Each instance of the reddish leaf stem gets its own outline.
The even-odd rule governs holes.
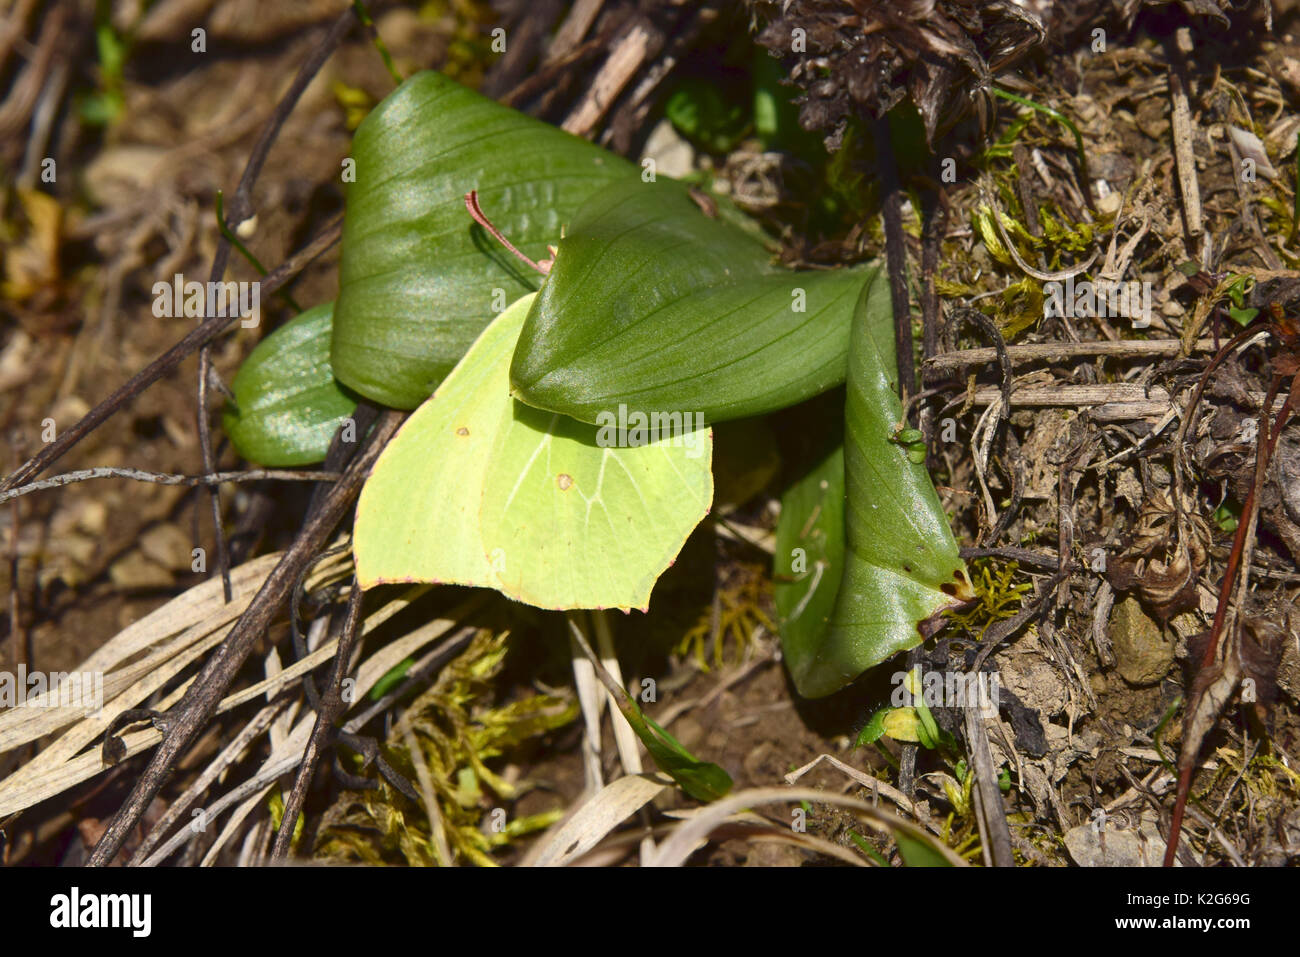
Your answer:
[[[1275,376],[1265,399],[1261,419],[1262,434],[1258,435],[1255,477],[1242,508],[1242,512],[1224,574],[1210,636],[1198,668],[1198,674],[1214,662],[1226,619],[1231,594],[1235,584],[1247,536],[1254,527],[1257,494],[1260,489],[1278,439],[1289,415],[1300,380],[1298,373],[1271,430],[1269,426],[1269,413],[1283,381],[1283,376]],[[1179,770],[1178,787],[1163,866],[1173,867],[1195,764],[1195,759],[1183,762]],[[1196,702],[1188,699],[1189,716]]]
[[[476,190],[471,190],[465,197],[466,207],[472,218],[495,239],[518,259],[545,277],[549,273],[549,261],[541,264],[534,261],[512,244],[495,226],[482,211],[479,205]]]

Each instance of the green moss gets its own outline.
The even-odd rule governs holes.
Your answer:
[[[531,789],[530,783],[509,782],[489,768],[489,762],[572,721],[579,714],[576,702],[550,694],[534,695],[501,705],[489,704],[494,692],[493,680],[500,672],[505,658],[507,633],[480,632],[462,654],[444,667],[435,683],[412,702],[392,728],[384,744],[385,755],[395,768],[417,783],[416,761],[427,771],[440,819],[432,823],[423,806],[415,805],[381,779],[377,790],[344,793],[326,813],[314,855],[335,862],[440,866],[462,862],[493,867],[493,852],[525,835],[546,828],[564,815],[560,808],[529,815],[511,815],[506,807]]]
[[[975,603],[964,609],[945,612],[946,616],[960,627],[975,635],[977,641],[981,641],[987,629],[995,622],[1013,617],[1020,611],[1024,596],[1031,590],[1031,584],[1027,581],[1016,582],[1019,564],[1013,561],[999,566],[991,559],[975,559],[971,564],[972,572],[971,578],[976,597]]]

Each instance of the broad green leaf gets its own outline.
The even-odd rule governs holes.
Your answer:
[[[334,374],[360,394],[384,405],[412,409],[430,395],[495,315],[520,296],[536,289],[540,278],[518,262],[468,217],[464,194],[477,189],[482,208],[498,229],[534,260],[543,260],[582,202],[613,178],[636,178],[637,168],[618,156],[486,98],[435,72],[420,72],[406,81],[365,117],[356,134],[350,159],[355,161],[355,181],[348,184],[333,351]]]
[[[816,630],[816,617],[802,623],[793,612],[809,591],[814,592],[803,608],[824,609],[826,598],[805,579],[783,584],[784,565],[777,564],[777,604],[782,613],[783,650],[797,688],[807,698],[834,693],[873,666],[921,642],[938,612],[973,597],[973,590],[946,517],[924,465],[910,460],[907,449],[893,440],[904,418],[896,389],[892,311],[883,276],[863,290],[853,328],[847,387],[843,482],[846,491],[842,564],[828,566],[824,575],[838,581],[828,627]],[[778,533],[777,562],[786,562],[792,544],[823,520],[815,511],[835,507],[816,498],[810,489],[785,498]],[[837,500],[834,462],[828,458],[820,464],[817,482],[826,481],[826,499]],[[834,542],[834,528],[826,530],[827,543]]]
[[[342,420],[353,414],[358,399],[334,379],[330,362],[330,349],[333,303],[324,303],[301,314],[263,339],[251,352],[230,384],[234,399],[223,411],[223,426],[241,456],[268,467],[311,465],[324,459],[330,442]]]
[[[712,439],[707,427],[664,436],[636,447],[611,447],[617,435],[521,404],[509,396],[509,360],[533,296],[524,296],[492,323],[434,394],[405,424],[381,455],[360,495],[354,537],[358,579],[364,588],[391,582],[437,582],[492,587],[515,599],[544,608],[646,608],[653,585],[710,508]]]
[[[511,381],[518,397],[531,405],[597,424],[623,407],[647,413],[699,413],[709,422],[760,414],[788,406],[843,382],[850,328],[859,291],[877,267],[796,273],[773,266],[762,242],[724,220],[707,218],[680,184],[634,180],[614,182],[584,204],[559,246],[555,263],[528,317],[512,362]]]

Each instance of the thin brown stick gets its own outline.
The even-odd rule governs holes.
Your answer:
[[[1080,457],[1085,454],[1081,448],[1076,448],[1062,465],[1058,474],[1058,495],[1057,502],[1058,524],[1058,559],[1061,578],[1057,585],[1057,604],[1067,603],[1069,596],[1068,574],[1072,565],[1073,545],[1075,536],[1074,517],[1074,495],[1076,484],[1072,479],[1072,474],[1079,464]]]
[[[131,866],[146,865],[158,844],[224,771],[234,764],[253,741],[261,735],[288,705],[289,695],[282,692],[243,726],[235,737],[186,789],[179,799],[172,803],[163,816],[143,839],[131,858]]]
[[[1256,241],[1256,245],[1252,247],[1267,269],[1281,271],[1285,266],[1262,231],[1246,181],[1239,172],[1242,168],[1242,157],[1233,139],[1229,135],[1228,144],[1234,173],[1232,179],[1239,198],[1239,218],[1247,224]]]
[[[1009,561],[1013,561],[1023,566],[1032,567],[1054,572],[1060,569],[1060,555],[1010,546],[1002,547],[961,547],[958,552],[964,560],[985,557],[994,557]]]
[[[912,742],[903,742],[900,749],[899,761],[898,782],[900,791],[910,800],[915,799],[916,775],[916,760],[918,752],[918,746]],[[909,650],[905,659],[905,669],[910,672],[920,664],[923,653],[923,646],[919,645]]]
[[[883,191],[882,204],[887,267],[895,331],[895,353],[898,381],[897,390],[905,408],[912,394],[916,392],[916,384],[910,298],[907,279],[906,239],[902,223],[902,191],[887,118],[879,118],[875,124],[876,140]]]
[[[170,372],[205,343],[213,341],[240,317],[232,315],[208,318],[162,355],[157,358],[87,413],[75,424],[62,432],[50,443],[0,483],[0,491],[8,491],[28,482],[45,470],[137,395]],[[284,285],[305,266],[337,241],[341,231],[341,218],[325,230],[298,253],[262,280],[261,287],[263,294],[269,295]]]
[[[665,21],[656,23],[670,40],[653,62],[642,69],[640,81],[622,94],[608,116],[605,130],[598,139],[602,144],[623,155],[638,155],[654,125],[647,120],[656,104],[655,94],[680,62],[698,47],[699,36],[720,16],[718,0],[703,0],[700,4],[683,6],[681,16],[672,23]]]
[[[923,208],[925,218],[922,235],[922,279],[921,298],[922,320],[922,385],[929,385],[930,371],[937,368],[933,363],[940,352],[941,315],[939,298],[934,281],[938,269],[946,210],[944,198],[936,189],[924,193]]]
[[[211,364],[210,343],[202,346],[199,353],[198,404],[197,422],[203,469],[206,474],[214,473],[216,467],[215,454],[212,446],[211,429],[208,412],[208,386],[214,370]],[[233,595],[230,575],[231,563],[221,516],[219,487],[210,484],[208,497],[213,525],[217,563],[222,581],[225,600],[231,602]]]
[[[1076,358],[1098,357],[1143,358],[1175,357],[1183,354],[1183,343],[1177,339],[1142,340],[1067,342],[1038,343],[1006,346],[1006,354],[1013,365],[1041,361],[1064,361]],[[987,364],[999,358],[995,348],[981,347],[938,354],[924,360],[926,371],[940,372]],[[1214,352],[1217,348],[1213,339],[1199,339],[1193,345],[1192,352]]]
[[[23,623],[19,575],[20,571],[19,540],[21,529],[21,515],[19,502],[14,501],[10,508],[10,524],[8,540],[9,594],[9,611],[10,674],[18,674],[22,668],[34,668],[28,644],[29,638]]]
[[[316,713],[316,719],[290,794],[285,803],[283,815],[271,852],[272,863],[283,862],[288,855],[297,819],[305,802],[306,794],[321,758],[336,732],[336,723],[344,710],[341,688],[352,658],[358,635],[363,593],[354,575],[352,579],[345,620],[331,668],[328,685]]]
[[[382,449],[396,431],[406,413],[390,410],[383,413],[365,440],[366,444],[322,499],[319,510],[304,523],[304,527],[216,652],[211,656],[171,716],[163,739],[122,807],[117,811],[88,861],[88,866],[106,866],[115,857],[126,837],[163,784],[172,767],[212,715],[220,699],[265,629],[286,603],[299,574],[345,514]]]
[[[1174,481],[1172,487],[1174,511],[1178,517],[1180,536],[1185,531],[1183,524],[1183,469],[1181,465],[1186,438],[1192,431],[1199,412],[1199,403],[1212,374],[1234,349],[1256,335],[1260,331],[1252,327],[1241,331],[1219,349],[1203,371],[1189,400],[1173,444],[1174,464]]]
[[[629,20],[613,43],[611,52],[590,83],[584,96],[563,121],[561,128],[574,135],[585,137],[590,134],[641,67],[659,53],[666,40],[665,34],[645,16],[637,15]]]
[[[0,28],[0,69],[3,69],[15,42],[24,31],[31,13],[36,4],[36,0],[19,0],[16,4],[10,5],[4,24]]]
[[[236,226],[253,214],[251,192],[271,148],[301,95],[356,22],[356,5],[349,5],[339,16],[300,69],[289,89],[279,102],[255,144],[228,209],[227,229],[233,221]],[[204,342],[199,351],[198,390],[198,429],[204,474],[210,474],[216,469],[209,411],[209,386],[212,376],[210,345]],[[231,601],[230,559],[220,512],[219,487],[211,485],[209,494],[218,562],[226,601]],[[209,278],[209,287],[224,278],[232,245],[224,231],[217,245]]]
[[[956,306],[953,311],[954,318],[963,318],[979,326],[982,332],[993,342],[1001,374],[999,418],[994,428],[994,438],[1000,433],[1003,468],[1008,476],[1011,488],[1011,503],[1003,511],[989,533],[988,544],[996,543],[1006,531],[1019,509],[1023,498],[1024,485],[1020,470],[1020,463],[1010,461],[1008,454],[1010,409],[1012,404],[1013,374],[1004,339],[992,320],[979,310],[966,306]]]
[[[218,485],[227,482],[241,482],[265,480],[330,482],[339,479],[339,473],[327,471],[308,471],[265,469],[221,472],[198,476],[151,472],[128,468],[108,467],[96,467],[61,474],[37,481],[0,493],[0,504],[36,491],[51,489],[94,479],[115,477],[156,484],[178,486],[199,486]]]
[[[978,707],[968,706],[964,712],[966,739],[972,761],[981,813],[978,818],[985,847],[989,849],[994,867],[1015,867],[1012,841],[983,722]]]
[[[47,83],[55,57],[60,48],[67,45],[64,33],[71,6],[59,3],[54,5],[42,21],[39,32],[26,66],[13,83],[0,107],[0,135],[11,142],[29,122],[34,107]]]
[[[1191,111],[1187,90],[1186,54],[1193,49],[1189,26],[1180,26],[1171,42],[1166,46],[1170,62],[1168,84],[1171,101],[1171,133],[1187,233],[1190,238],[1197,239],[1203,234],[1202,208],[1192,140],[1193,136]]]
[[[935,285],[943,234],[943,223],[946,217],[946,206],[939,186],[935,185],[923,194],[922,210],[923,222],[921,261],[922,364],[920,370],[919,391],[908,401],[921,403],[917,420],[928,450],[934,446],[934,408],[924,400],[935,392],[930,386],[941,377],[926,364],[940,351],[941,315],[939,298]],[[939,173],[937,157],[933,164],[933,172]],[[904,413],[905,419],[910,413],[910,409],[905,405]],[[932,177],[937,185],[941,179],[940,175]]]
[[[604,0],[576,0],[560,27],[556,32],[548,48],[544,65],[550,65],[562,59],[577,47],[591,27],[604,4]]]
[[[1108,383],[1093,385],[1068,385],[1053,387],[1020,387],[1013,390],[1010,404],[1021,407],[1053,407],[1080,408],[1092,406],[1113,406],[1116,413],[1123,412],[1130,418],[1165,413],[1173,407],[1173,401],[1166,389],[1130,383]],[[1001,398],[1000,390],[995,386],[978,387],[970,397],[971,405],[986,406]],[[1246,396],[1253,402],[1262,403],[1265,394],[1248,389]],[[1120,419],[1119,414],[1099,416],[1103,419]],[[961,395],[954,403],[964,402],[967,396]],[[1279,407],[1275,401],[1273,411]]]

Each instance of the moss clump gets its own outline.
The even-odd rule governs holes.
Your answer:
[[[494,679],[503,668],[508,633],[480,632],[461,655],[444,667],[435,683],[420,695],[393,724],[384,745],[389,761],[416,783],[415,761],[423,763],[434,796],[436,821],[422,806],[414,805],[382,779],[377,790],[345,792],[327,812],[316,846],[315,856],[335,862],[440,866],[466,861],[482,866],[494,866],[492,852],[527,834],[548,827],[563,815],[560,809],[517,817],[501,806],[515,801],[531,788],[527,783],[510,783],[490,769],[487,762],[572,721],[579,711],[576,702],[550,694],[534,695],[499,706],[489,705]]]

